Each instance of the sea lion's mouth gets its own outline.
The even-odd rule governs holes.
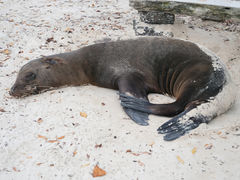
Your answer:
[[[14,85],[9,92],[10,95],[15,97],[16,98],[22,98],[30,95],[34,95],[42,93],[42,92],[46,92],[46,91],[54,89],[53,87],[47,86],[30,85],[27,85],[23,87],[24,86],[18,86]]]
[[[38,90],[37,86],[33,85],[35,86],[25,85],[27,86],[19,85],[13,85],[13,86],[9,92],[10,95],[15,97],[18,98],[25,97],[29,95],[38,94],[39,92],[39,88]]]

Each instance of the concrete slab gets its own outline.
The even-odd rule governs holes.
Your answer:
[[[153,2],[157,1],[162,2],[177,2],[188,3],[199,4],[210,5],[226,7],[240,8],[240,0],[133,0],[136,1],[146,1]]]
[[[237,22],[240,22],[240,1],[238,0],[224,0],[220,1],[216,0],[130,0],[130,6],[134,7],[136,9],[140,12],[148,11],[155,11],[167,13],[180,14],[201,17],[202,19],[218,21],[223,21],[227,19],[231,19]]]

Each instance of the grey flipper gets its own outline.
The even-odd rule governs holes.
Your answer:
[[[208,122],[207,121],[207,117],[204,116],[199,114],[192,115],[188,115],[188,111],[189,113],[195,107],[189,107],[184,111],[171,119],[159,127],[157,130],[159,134],[167,134],[164,136],[164,140],[169,141],[175,140],[176,139],[182,136],[192,130],[196,128],[202,123]]]
[[[121,104],[124,107],[133,109],[150,114],[152,114],[164,116],[171,116],[171,117],[182,112],[184,109],[184,108],[180,103],[176,101],[172,103],[166,104],[153,104],[151,103],[147,100],[142,98],[138,98],[126,95],[127,94],[120,94]]]
[[[120,77],[117,82],[120,94],[121,105],[122,105],[124,110],[132,120],[136,123],[140,125],[147,126],[149,118],[148,117],[149,113],[140,111],[139,111],[136,106],[133,110],[133,108],[129,108],[125,106],[122,103],[127,99],[133,97],[139,100],[139,104],[140,103],[148,102],[147,95],[146,87],[144,83],[144,81],[141,75],[137,73],[130,73],[132,74],[127,74]]]
[[[148,115],[148,113],[145,113],[131,109],[127,108],[123,108],[124,110],[132,120],[136,123],[140,125],[145,126],[149,125],[149,123],[147,121],[149,120]]]

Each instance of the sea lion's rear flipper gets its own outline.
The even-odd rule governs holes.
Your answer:
[[[139,104],[140,103],[148,102],[146,87],[146,86],[141,75],[137,73],[133,73],[131,74],[127,74],[120,77],[117,82],[119,90],[120,94],[119,92],[121,102],[121,106],[122,105],[124,110],[133,121],[140,125],[146,126],[148,123],[149,118],[148,117],[149,113],[139,111],[136,107],[135,109],[129,108],[127,107],[122,104],[123,102],[125,99],[133,97],[139,100]]]
[[[158,133],[163,134],[167,134],[164,136],[164,140],[169,141],[174,140],[185,134],[190,131],[196,128],[202,123],[207,123],[217,116],[225,112],[229,109],[231,108],[234,103],[236,94],[235,87],[235,86],[232,82],[228,82],[224,87],[221,92],[220,92],[214,97],[209,97],[208,101],[193,102],[189,105],[187,107],[184,111],[171,119],[158,128]]]
[[[190,107],[189,107],[181,113],[177,115],[159,127],[157,130],[159,134],[167,134],[164,136],[164,140],[169,141],[175,140],[176,139],[190,131],[196,128],[202,123],[207,123],[210,119],[214,118],[209,116],[204,116],[204,115],[193,111],[197,111],[196,106],[192,106]]]

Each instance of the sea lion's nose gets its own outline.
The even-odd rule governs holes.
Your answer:
[[[14,96],[14,92],[16,88],[16,85],[13,85],[9,92],[10,95],[13,96]]]

